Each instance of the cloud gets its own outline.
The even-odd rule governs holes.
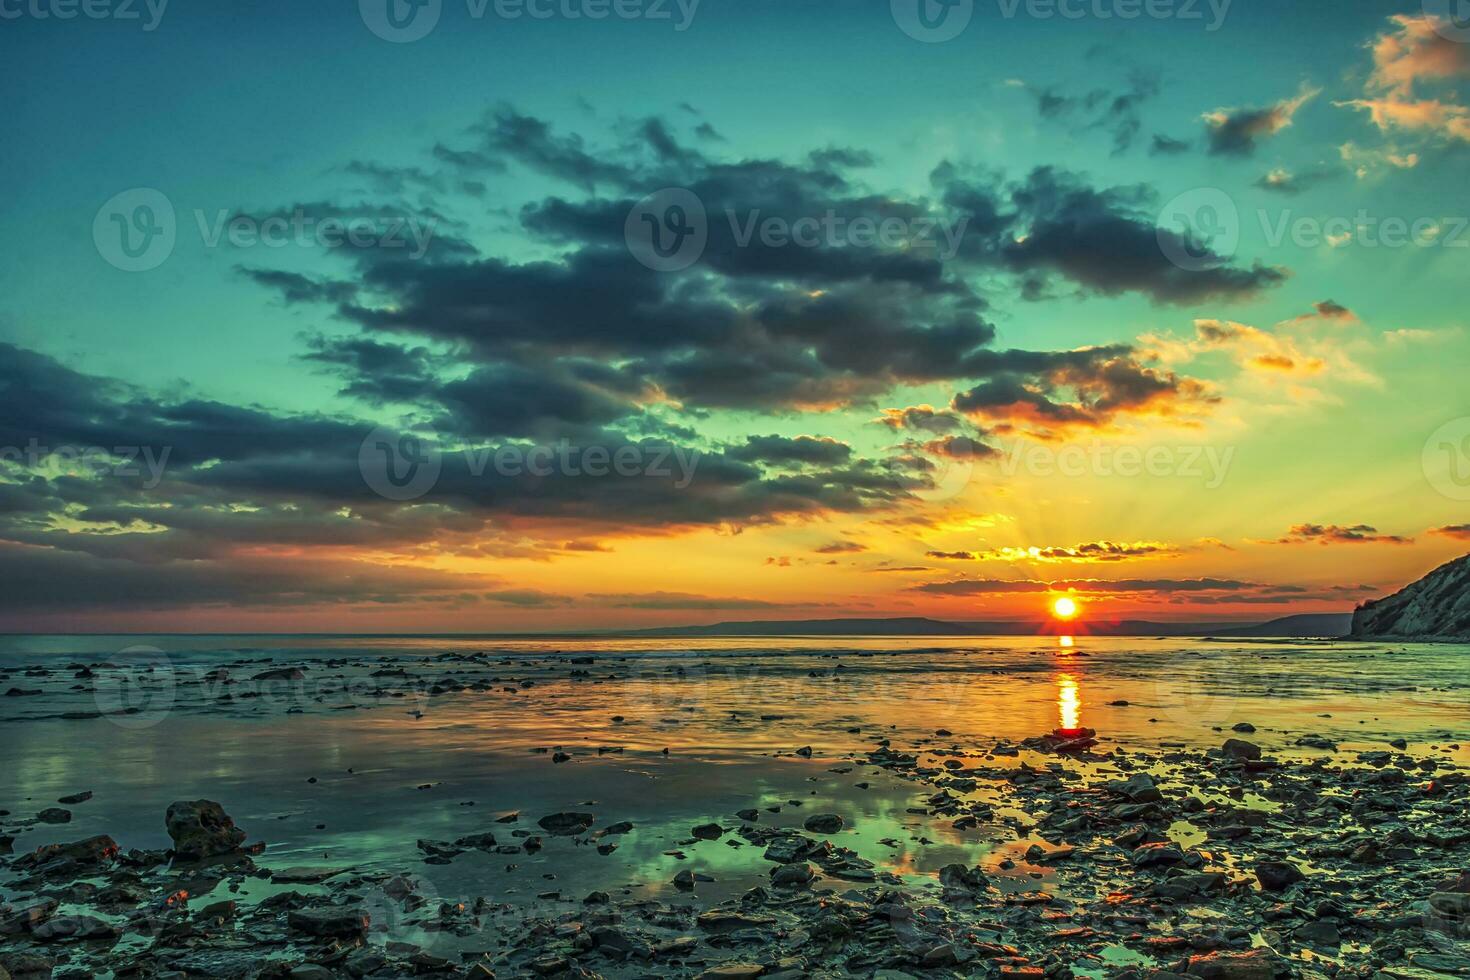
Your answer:
[[[837,541],[815,548],[815,553],[824,555],[847,554],[861,553],[868,550],[867,546],[856,542],[844,541]]]
[[[1470,47],[1451,39],[1444,25],[1432,16],[1399,15],[1390,18],[1391,27],[1372,43],[1373,70],[1366,83],[1365,97],[1335,104],[1367,111],[1372,122],[1382,131],[1402,130],[1441,137],[1448,140],[1470,142],[1470,109],[1454,100],[1451,92],[1436,96],[1422,95],[1419,90],[1425,83],[1432,85],[1470,77]]]
[[[1261,141],[1275,135],[1292,124],[1295,114],[1308,102],[1320,93],[1322,89],[1303,86],[1298,95],[1280,101],[1269,107],[1258,108],[1217,109],[1205,115],[1207,144],[1210,155],[1251,156]]]
[[[587,599],[617,608],[653,610],[729,610],[752,609],[776,609],[800,604],[788,604],[747,598],[711,596],[677,592],[658,591],[645,593],[589,593]]]
[[[1258,188],[1279,194],[1296,195],[1322,183],[1338,178],[1339,171],[1325,169],[1317,169],[1294,173],[1278,167],[1263,175],[1255,184]]]
[[[1388,18],[1395,28],[1380,35],[1372,45],[1374,67],[1369,84],[1396,97],[1409,97],[1418,82],[1470,78],[1470,47],[1453,39],[1443,30],[1444,24],[1430,16],[1400,15]]]
[[[1301,524],[1292,527],[1277,543],[1291,544],[1317,543],[1322,545],[1343,544],[1374,544],[1383,543],[1399,545],[1412,544],[1414,538],[1380,533],[1375,527],[1361,524],[1352,526]]]
[[[1432,529],[1427,533],[1448,538],[1455,540],[1470,541],[1470,524],[1459,524],[1457,525],[1447,525]]]
[[[1068,123],[1075,135],[1099,130],[1109,134],[1115,155],[1119,155],[1132,147],[1142,128],[1141,107],[1158,94],[1161,86],[1157,73],[1134,70],[1130,74],[1126,88],[1119,90],[1097,88],[1078,95],[1063,94],[1053,87],[1039,88],[1022,84],[1026,91],[1034,98],[1038,112],[1043,119]]]
[[[1086,292],[1112,297],[1133,291],[1163,305],[1189,305],[1212,299],[1244,300],[1286,281],[1286,270],[1257,264],[1248,269],[1234,267],[1223,255],[1190,269],[1182,268],[1168,256],[1182,254],[1212,256],[1209,246],[1175,230],[1157,227],[1154,213],[1142,207],[1151,198],[1138,188],[1117,188],[1099,191],[1081,184],[1074,176],[1045,167],[1033,171],[1012,193],[1024,216],[1010,239],[997,245],[1002,262],[1020,272],[1050,271],[1061,275]]]
[[[992,379],[954,396],[953,409],[988,422],[1001,432],[1024,430],[1048,439],[1068,431],[1110,429],[1131,418],[1189,420],[1207,413],[1219,399],[1212,389],[1201,382],[1146,364],[1127,346],[1092,348],[1043,355],[1012,351],[997,355],[997,363],[1010,365],[1010,370],[996,370]]]
[[[1403,169],[1412,169],[1418,166],[1420,159],[1419,153],[1404,152],[1394,148],[1379,150],[1360,147],[1351,140],[1339,146],[1339,156],[1352,170],[1358,179],[1365,179],[1386,168]]]
[[[952,432],[965,426],[964,420],[953,412],[936,409],[928,405],[921,405],[903,408],[884,409],[881,417],[875,421],[894,430],[912,429],[935,434],[943,434]]]
[[[1149,558],[1171,557],[1180,554],[1180,548],[1157,542],[1115,542],[1103,540],[1067,547],[1055,546],[1003,547],[969,555],[973,560],[982,561],[1023,562],[1110,563]]]
[[[1094,594],[1227,592],[1270,591],[1281,587],[1243,581],[1200,578],[1196,579],[1136,579],[1114,580],[1079,579],[1050,581],[1026,580],[967,579],[927,583],[910,587],[912,591],[944,596],[993,595],[1014,593],[1067,592]]]
[[[829,437],[800,436],[793,438],[769,435],[765,436],[748,436],[744,445],[735,447],[726,452],[729,457],[743,461],[777,465],[834,465],[847,462],[852,456],[852,446]]]
[[[1150,156],[1177,156],[1188,152],[1192,147],[1191,142],[1175,139],[1163,134],[1153,134],[1150,145]]]

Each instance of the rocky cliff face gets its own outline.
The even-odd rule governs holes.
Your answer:
[[[1352,623],[1353,636],[1440,639],[1470,639],[1470,554],[1441,567],[1395,594],[1386,598],[1365,603],[1354,612]]]

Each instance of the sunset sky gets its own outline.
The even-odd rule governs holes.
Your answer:
[[[0,22],[0,56],[8,68],[0,284],[0,630],[542,631],[847,616],[1041,617],[1056,593],[1075,592],[1083,617],[1218,621],[1348,610],[1470,550],[1470,303],[1470,30],[1406,2],[1188,4],[1199,16],[1102,18],[1127,2],[1074,5],[1078,18],[1035,16],[1035,6],[977,0],[953,37],[924,36],[897,1],[712,0],[631,4],[642,16],[591,18],[597,0],[557,0],[535,18],[444,0],[421,38],[396,37],[372,3],[177,2],[132,18],[40,17],[34,4]],[[646,246],[683,219],[703,249],[667,260]],[[550,461],[544,474],[500,472],[496,458]],[[437,473],[397,470],[389,450],[418,454]],[[354,243],[323,243],[323,221],[363,232]],[[586,475],[621,452],[627,474]]]

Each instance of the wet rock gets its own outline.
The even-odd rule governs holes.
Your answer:
[[[303,680],[305,676],[302,668],[292,667],[282,667],[265,670],[254,675],[250,680],[257,681],[290,681]]]
[[[1285,962],[1268,949],[1261,948],[1242,953],[1220,952],[1190,957],[1187,964],[1187,972],[1206,980],[1275,980],[1276,976],[1289,970]]]
[[[977,868],[970,868],[958,863],[954,863],[942,867],[939,872],[939,879],[946,893],[958,893],[972,895],[984,889],[987,883],[985,875]]]
[[[0,935],[13,935],[28,932],[51,917],[60,905],[55,898],[48,898],[17,908],[3,908],[0,912]]]
[[[691,835],[697,839],[704,840],[715,840],[724,835],[724,829],[718,824],[712,823],[695,826],[691,830]]]
[[[690,891],[694,889],[695,885],[695,879],[693,874],[689,869],[685,869],[678,872],[671,881],[675,887],[682,891]]]
[[[1153,867],[1176,864],[1185,861],[1185,856],[1178,846],[1167,842],[1143,844],[1131,853],[1130,859],[1134,867],[1139,868]]]
[[[1327,921],[1317,921],[1299,927],[1294,933],[1294,937],[1297,942],[1305,946],[1330,949],[1334,949],[1340,946],[1342,939],[1337,926]]]
[[[1429,905],[1432,910],[1442,915],[1453,917],[1470,917],[1470,894],[1462,892],[1436,892],[1429,897]]]
[[[1164,798],[1149,773],[1137,773],[1125,780],[1116,780],[1108,783],[1107,788],[1112,792],[1125,797],[1134,803],[1148,803],[1159,802]]]
[[[72,869],[93,869],[116,858],[119,853],[119,845],[108,835],[99,835],[70,843],[44,845],[32,853],[16,859],[14,866],[21,870],[35,870],[45,873],[57,873]]]
[[[170,805],[165,816],[166,829],[178,857],[188,860],[195,860],[236,853],[247,838],[245,832],[235,826],[234,822],[219,803],[207,800],[177,801]]]
[[[30,935],[39,942],[68,942],[114,938],[120,934],[120,930],[109,922],[92,916],[82,915],[63,915],[50,918],[31,929]]]
[[[66,809],[58,808],[46,808],[37,813],[36,818],[40,822],[53,825],[68,823],[72,820],[72,813]]]
[[[1284,861],[1263,861],[1256,865],[1255,873],[1263,889],[1267,891],[1282,891],[1294,884],[1304,880],[1305,876],[1297,865]]]
[[[759,821],[759,811],[754,808],[747,808],[736,811],[736,816],[743,821],[753,823]]]
[[[353,938],[366,936],[369,925],[369,916],[360,909],[330,906],[321,906],[289,911],[287,919],[288,926],[294,931],[317,937],[328,938]]]
[[[592,813],[580,812],[561,812],[542,817],[537,824],[544,830],[556,836],[573,836],[587,831],[596,819]]]
[[[73,794],[59,798],[57,802],[63,805],[76,805],[90,800],[93,796],[92,791],[84,791],[79,793]]]
[[[765,968],[760,964],[744,962],[735,962],[722,964],[710,968],[697,975],[700,980],[751,980],[760,976],[765,972]]]
[[[827,813],[828,814],[815,814],[807,818],[802,824],[808,832],[826,834],[836,834],[842,831],[845,825],[843,819],[840,815]]]
[[[1262,758],[1262,750],[1260,746],[1244,740],[1231,738],[1226,740],[1221,749],[1222,754],[1228,758],[1254,761]]]
[[[772,869],[771,876],[773,886],[783,888],[802,888],[809,887],[816,876],[811,866],[803,862],[781,865]]]

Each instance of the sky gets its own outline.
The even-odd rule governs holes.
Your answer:
[[[1080,0],[363,0],[359,3],[0,0],[0,52],[10,77],[0,172],[0,629],[12,631],[560,631],[759,619],[914,616],[962,620],[1043,618],[1058,595],[1075,598],[1084,624],[1125,618],[1228,622],[1353,609],[1470,550],[1470,350],[1464,289],[1470,253],[1470,28],[1444,3]]]

